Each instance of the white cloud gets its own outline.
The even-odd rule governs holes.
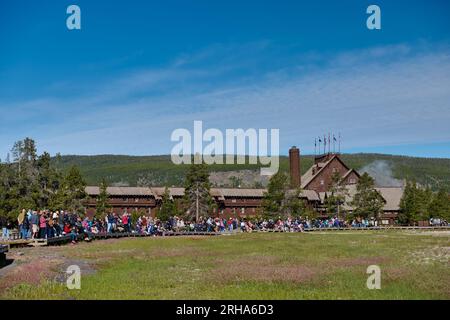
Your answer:
[[[171,150],[170,132],[179,127],[192,128],[193,120],[203,120],[205,126],[220,128],[279,128],[283,154],[291,144],[298,145],[307,152],[313,152],[313,138],[328,131],[342,132],[344,148],[374,147],[386,145],[424,143],[450,141],[450,56],[448,48],[414,47],[405,44],[339,53],[334,56],[315,54],[308,54],[270,67],[269,63],[277,58],[267,51],[268,43],[230,48],[217,46],[197,54],[182,56],[166,69],[137,71],[94,86],[90,95],[76,98],[59,99],[43,97],[38,100],[1,107],[4,118],[0,119],[0,154],[5,154],[14,140],[28,136],[35,137],[41,148],[53,152],[85,154],[110,153],[137,154],[167,154]],[[223,52],[234,53],[225,58]],[[209,63],[201,64],[202,59],[207,59]]]

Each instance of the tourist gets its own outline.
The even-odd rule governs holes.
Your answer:
[[[26,214],[25,209],[22,209],[22,210],[18,216],[17,220],[19,229],[19,237],[22,239],[26,239],[26,234],[24,237],[24,222],[26,219]]]
[[[39,238],[44,239],[46,236],[47,222],[47,218],[44,212],[45,211],[41,211],[39,219]]]
[[[38,217],[37,211],[33,211],[29,219],[29,221],[31,225],[32,234],[31,237],[32,239],[36,239],[38,237],[39,227],[39,215]]]
[[[53,238],[55,234],[54,225],[53,215],[51,213],[47,221],[46,229],[46,233],[47,239],[52,238]]]
[[[125,211],[123,215],[122,216],[122,222],[125,232],[131,232],[130,228],[129,227],[129,220],[128,222],[129,217],[126,211]]]
[[[7,227],[7,218],[2,216],[0,216],[0,228],[2,228],[2,240],[8,240],[9,238],[9,231]]]
[[[111,233],[113,230],[114,218],[112,214],[110,213],[112,212],[108,213],[106,217],[107,229],[107,233]]]

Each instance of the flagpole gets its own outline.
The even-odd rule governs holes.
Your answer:
[[[320,153],[321,148],[320,150],[321,147],[321,140],[319,136],[318,143],[318,151],[319,155]]]
[[[315,137],[315,141],[314,145],[315,149],[313,150],[315,150],[314,154],[316,157],[316,150],[317,144],[317,140]]]
[[[328,154],[329,154],[331,150],[330,149],[331,145],[330,136],[330,131],[328,134]]]
[[[341,149],[340,151],[341,147],[341,135],[339,131],[339,138],[338,142],[339,150],[339,155],[341,151]]]
[[[333,133],[333,154],[337,153],[336,152],[335,147],[336,138],[335,140],[335,136]]]

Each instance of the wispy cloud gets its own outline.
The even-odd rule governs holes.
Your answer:
[[[28,136],[35,137],[41,148],[53,152],[85,154],[110,153],[141,154],[158,154],[169,153],[171,148],[170,134],[174,129],[182,127],[192,128],[193,120],[203,120],[205,126],[220,128],[280,128],[281,148],[287,149],[292,144],[300,145],[306,152],[312,152],[314,137],[329,131],[342,132],[344,148],[373,147],[388,145],[450,141],[450,49],[446,46],[411,45],[403,44],[328,54],[311,52],[277,61],[277,52],[283,49],[266,42],[243,45],[226,46],[216,45],[199,52],[181,55],[165,68],[136,70],[94,85],[87,93],[80,96],[70,95],[66,98],[47,96],[30,101],[0,102],[1,117],[0,122],[0,154],[5,154],[14,140]]]

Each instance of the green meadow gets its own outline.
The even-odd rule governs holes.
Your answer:
[[[258,233],[203,237],[134,238],[107,240],[57,247],[27,248],[18,254],[19,249],[12,250],[11,255],[18,258],[0,278],[0,298],[5,299],[450,299],[450,236],[449,232],[376,231],[355,232],[278,233]],[[67,290],[63,271],[71,264],[79,264],[82,272],[80,290]],[[381,289],[368,290],[366,283],[368,276],[366,272],[369,265],[378,265],[381,270]]]

